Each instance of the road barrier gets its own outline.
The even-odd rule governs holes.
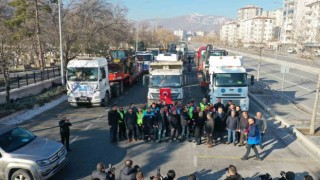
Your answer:
[[[31,84],[35,84],[41,82],[45,80],[53,79],[61,76],[59,67],[56,67],[52,68],[46,69],[42,71],[37,71],[22,73],[21,72],[17,73],[14,77],[10,77],[9,82],[10,90],[17,89],[27,86]],[[5,85],[3,77],[0,81],[0,92],[4,92],[5,90]]]

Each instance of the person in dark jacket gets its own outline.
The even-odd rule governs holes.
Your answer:
[[[190,132],[188,122],[189,124],[190,120],[188,109],[187,107],[184,107],[183,110],[180,115],[181,119],[181,126],[182,130],[180,138],[182,140],[186,138],[189,138]]]
[[[195,128],[194,132],[195,140],[198,146],[199,145],[201,144],[201,138],[203,133],[203,129],[206,118],[203,111],[202,112],[200,106],[197,106],[193,116],[194,120],[194,130]]]
[[[137,138],[136,134],[137,118],[137,114],[133,112],[134,111],[130,108],[128,111],[128,113],[126,113],[125,118],[125,122],[128,133],[128,142],[132,142],[130,141],[136,142],[136,136]]]
[[[158,127],[158,141],[159,143],[165,139],[167,123],[168,123],[168,118],[166,113],[164,109],[165,108],[160,108],[160,110],[158,114],[157,115],[156,120],[156,124],[155,122],[157,129]]]
[[[227,169],[228,176],[227,177],[225,180],[244,180],[241,175],[237,173],[237,170],[235,166],[233,165],[229,165],[229,167]]]
[[[236,137],[236,133],[238,126],[239,119],[236,115],[236,111],[234,109],[232,112],[231,110],[231,114],[232,115],[228,116],[226,123],[226,128],[228,132],[228,140],[226,144],[230,144],[231,142],[231,135],[232,137],[232,141],[233,139],[232,143],[233,143],[235,147],[237,139]]]
[[[231,104],[233,104],[233,101],[231,100],[229,100],[227,104],[225,106],[224,112],[227,113],[229,109]]]
[[[242,114],[242,115],[239,120],[238,127],[239,125],[238,129],[240,132],[240,138],[238,146],[239,146],[239,147],[244,145],[244,142],[246,138],[245,131],[248,127],[249,126],[248,121],[249,118],[248,113],[247,111],[243,111]]]
[[[151,136],[153,133],[151,127],[153,127],[155,116],[154,112],[150,110],[152,109],[150,108],[149,107],[145,113],[144,113],[143,117],[143,121],[144,137],[145,135],[144,140],[147,141],[151,140]]]
[[[98,163],[96,169],[96,171],[93,171],[91,176],[93,180],[115,180],[115,176],[114,172],[111,172],[111,170],[109,174],[107,169],[106,169],[104,164],[102,163]]]
[[[217,112],[219,107],[222,107],[223,110],[225,108],[223,103],[221,103],[221,99],[219,97],[217,100],[217,104],[216,102],[214,105],[215,112]]]
[[[136,180],[136,176],[137,172],[141,171],[140,170],[140,167],[136,165],[133,167],[132,168],[133,163],[132,160],[128,160],[125,162],[125,166],[120,170],[120,180]]]
[[[170,142],[172,142],[179,136],[180,132],[181,120],[180,115],[178,115],[176,110],[173,110],[171,115],[170,116],[169,120],[171,131],[171,137]]]
[[[214,125],[215,129],[214,128],[215,132],[215,141],[218,142],[218,138],[220,139],[220,143],[224,143],[224,139],[225,125],[226,114],[223,111],[222,107],[220,107],[213,117],[215,122],[215,127]]]
[[[110,142],[113,144],[117,143],[117,139],[118,123],[119,119],[121,118],[120,115],[117,110],[117,105],[114,105],[111,111],[109,111],[108,116],[108,122],[110,129]]]
[[[258,125],[261,136],[261,140],[259,145],[261,150],[262,148],[263,150],[263,138],[266,132],[267,128],[267,123],[265,118],[263,117],[261,112],[257,112],[256,115],[255,119],[255,123]]]
[[[72,125],[69,120],[69,119],[65,118],[67,117],[61,117],[63,118],[59,121],[60,133],[61,139],[61,143],[65,145],[67,150],[67,151],[71,151],[70,147],[69,146],[70,129],[71,124]]]
[[[236,112],[236,116],[240,118],[242,115],[242,111],[240,106],[238,104],[235,108]]]
[[[214,129],[215,123],[214,121],[212,112],[209,112],[205,115],[207,116],[206,129],[207,136],[208,142],[208,148],[212,148],[213,146],[213,144],[214,132],[215,134]]]
[[[247,149],[246,154],[240,159],[245,160],[247,160],[251,150],[252,149],[254,150],[256,158],[254,159],[257,160],[261,160],[260,156],[256,147],[256,145],[259,145],[261,140],[261,136],[259,131],[259,127],[255,123],[253,118],[248,118],[249,126],[245,131],[246,136],[247,134]]]

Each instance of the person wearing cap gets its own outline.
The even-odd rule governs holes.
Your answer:
[[[230,117],[229,115],[226,122],[226,128],[228,132],[228,140],[226,144],[230,144],[231,142],[231,135],[232,137],[232,142],[234,145],[235,147],[237,139],[236,136],[236,132],[238,127],[239,117],[236,116],[236,112],[237,111],[233,110],[232,109]]]
[[[125,118],[126,112],[123,107],[124,106],[120,106],[118,109],[118,112],[120,116],[119,123],[119,131],[118,129],[119,133],[118,131],[119,136],[118,136],[120,141],[123,140],[125,140],[127,137],[126,133],[126,129]]]
[[[207,99],[205,97],[204,99],[203,97],[202,102],[200,102],[200,110],[203,111],[207,108],[205,107],[208,107]]]
[[[151,140],[151,136],[153,132],[151,132],[151,127],[153,127],[153,126],[155,115],[153,111],[152,112],[150,107],[149,107],[146,112],[145,112],[143,116],[143,121],[144,137],[145,135],[144,140],[147,141]]]
[[[224,109],[225,108],[223,103],[221,103],[221,99],[219,98],[217,98],[217,101],[214,105],[215,112],[217,112],[219,107],[222,107]]]
[[[130,108],[128,111],[128,113],[126,113],[125,118],[125,122],[128,133],[128,142],[132,142],[130,141],[136,142],[136,132],[137,118],[137,114],[133,112],[134,111]]]
[[[71,124],[72,125],[69,120],[70,119],[67,119],[64,115],[60,121],[59,120],[60,133],[61,139],[61,143],[64,144],[67,150],[67,151],[71,151],[70,147],[69,146],[70,129]]]
[[[121,118],[119,112],[118,114],[117,105],[115,104],[112,109],[108,113],[108,122],[110,129],[110,143],[114,144],[117,143],[117,135],[119,119]]]

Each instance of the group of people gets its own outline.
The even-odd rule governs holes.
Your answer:
[[[247,154],[241,159],[246,160],[252,148],[256,154],[256,160],[260,160],[256,145],[263,149],[263,137],[267,129],[267,125],[266,121],[262,116],[262,112],[257,112],[255,117],[250,117],[247,111],[242,111],[240,106],[235,104],[230,100],[225,106],[219,98],[215,104],[208,103],[206,98],[204,98],[197,106],[193,100],[183,106],[181,102],[173,102],[170,104],[153,102],[149,108],[146,104],[142,107],[138,108],[132,103],[127,111],[121,106],[114,105],[108,115],[110,130],[110,142],[115,144],[119,140],[127,139],[130,142],[139,140],[159,142],[168,141],[172,142],[188,140],[189,142],[193,141],[198,145],[202,144],[202,140],[205,140],[205,144],[210,148],[217,144],[231,144],[240,146],[244,146],[246,141],[247,147]],[[227,131],[227,142],[224,138]]]

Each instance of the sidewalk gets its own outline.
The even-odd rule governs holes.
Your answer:
[[[265,109],[267,113],[277,121],[279,121],[284,126],[293,134],[309,149],[320,159],[320,129],[319,131],[320,123],[320,117],[317,117],[316,128],[318,128],[318,132],[314,136],[308,135],[310,126],[311,115],[299,109],[293,104],[285,98],[281,98],[280,94],[275,93],[267,88],[257,83],[254,85],[249,87],[249,95],[251,100],[257,103],[261,108]],[[306,135],[302,134],[303,131]]]

